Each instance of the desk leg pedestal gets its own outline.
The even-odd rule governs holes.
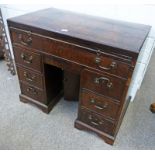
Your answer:
[[[155,113],[155,103],[152,103],[150,106],[150,111],[153,113]]]
[[[30,104],[40,109],[45,113],[48,114],[52,109],[55,105],[60,99],[63,95],[62,91],[61,93],[59,93],[51,102],[50,101],[48,105],[42,103],[38,101],[34,100],[33,99],[26,96],[22,94],[19,95],[20,101],[24,103]]]
[[[82,122],[77,119],[76,120],[74,126],[76,128],[80,130],[90,131],[91,132],[95,133],[100,137],[108,144],[113,145],[115,138],[116,137],[111,136],[96,129]]]

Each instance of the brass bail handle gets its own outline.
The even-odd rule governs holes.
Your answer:
[[[117,67],[117,63],[114,61],[112,61],[109,67],[104,67],[100,65],[101,62],[100,53],[97,53],[97,55],[95,59],[95,62],[99,68],[104,70],[109,71],[113,69],[116,69]]]
[[[27,56],[23,53],[21,53],[21,57],[24,62],[28,64],[32,63],[33,57],[32,55],[28,57],[29,56]]]
[[[100,110],[106,109],[108,106],[108,104],[106,103],[102,104],[102,106],[98,104],[100,103],[96,102],[97,101],[93,98],[91,98],[90,101],[90,103],[94,105],[94,107]]]
[[[35,95],[37,95],[38,94],[36,90],[34,88],[30,87],[28,89],[27,87],[27,92],[31,93]]]
[[[25,77],[27,81],[33,82],[36,77],[35,76],[31,76],[26,73],[28,72],[24,72],[24,77]]]
[[[109,88],[112,88],[113,85],[111,81],[109,81],[111,80],[105,77],[98,77],[100,78],[95,78],[94,80],[94,84],[95,83],[97,84],[104,83],[105,80],[107,83],[107,85],[105,85]]]
[[[32,42],[31,32],[30,32],[27,34],[28,36],[25,40],[22,34],[19,34],[18,38],[19,38],[21,44],[23,44],[25,46],[29,46],[33,43]]]

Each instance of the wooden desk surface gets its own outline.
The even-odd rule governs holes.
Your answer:
[[[64,11],[53,8],[42,10],[17,17],[9,19],[9,25],[17,27],[26,29],[38,33],[52,37],[59,34],[66,39],[68,35],[72,40],[85,42],[89,44],[94,43],[107,46],[125,50],[136,53],[140,53],[139,52],[146,37],[149,32],[151,27],[147,25],[138,24],[108,19],[104,18],[85,15],[75,13],[67,11]]]

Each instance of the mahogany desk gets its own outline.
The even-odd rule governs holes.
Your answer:
[[[82,130],[86,130],[95,132],[109,144],[113,144],[130,99],[126,97],[135,65],[141,48],[150,30],[150,26],[125,22],[90,16],[83,15],[51,8],[9,19],[8,24],[10,32],[14,53],[19,80],[21,90],[20,99],[23,102],[34,104],[40,108],[47,114],[58,101],[64,92],[64,98],[68,100],[76,100],[79,98],[78,116],[75,122],[75,127]]]

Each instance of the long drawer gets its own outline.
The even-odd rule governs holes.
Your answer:
[[[94,68],[98,70],[101,70],[108,73],[119,76],[125,78],[129,77],[128,76],[129,70],[132,69],[131,64],[132,64],[131,59],[127,59],[126,57],[121,58],[121,56],[115,56],[111,54],[106,54],[106,51],[102,51],[94,49],[90,49],[75,45],[59,40],[57,40],[53,38],[46,37],[38,35],[25,31],[23,31],[11,29],[13,44],[17,45],[16,44],[39,50],[43,52],[46,52],[59,57],[66,59],[90,68]]]
[[[96,114],[91,111],[84,109],[86,108],[81,108],[80,110],[79,108],[79,113],[78,120],[82,121],[82,122],[87,124],[94,128],[109,134],[112,135],[114,135],[114,129],[115,125],[114,122],[108,120],[103,117],[100,117],[102,116]]]
[[[110,118],[114,120],[117,118],[117,113],[119,109],[119,107],[120,107],[118,103],[106,98],[101,95],[99,95],[95,93],[90,91],[82,90],[80,106],[82,106],[95,112],[96,113],[97,113],[104,116],[105,117]]]
[[[103,95],[114,99],[118,101],[121,101],[122,96],[124,92],[126,85],[126,80],[111,76],[108,75],[100,72],[96,72],[92,71],[85,69],[87,70],[83,70],[81,74],[81,88],[85,88],[86,89],[91,90],[98,93]]]

